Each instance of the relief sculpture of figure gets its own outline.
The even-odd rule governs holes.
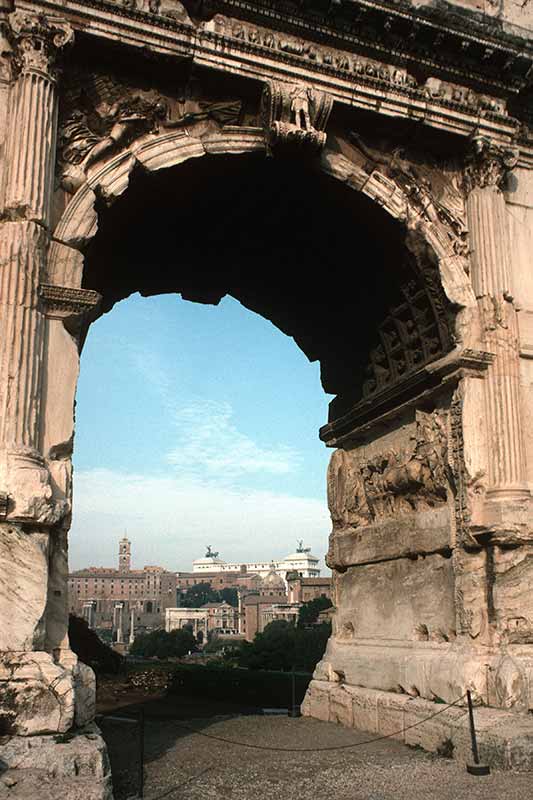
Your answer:
[[[64,165],[61,182],[64,189],[73,192],[84,182],[87,169],[110,154],[115,152],[143,134],[155,130],[168,113],[166,102],[160,98],[149,100],[137,95],[123,97],[108,106],[104,105],[92,114],[76,109],[70,115],[61,127],[60,140],[61,158]]]
[[[222,101],[218,102],[202,101],[198,102],[198,110],[185,111],[176,118],[163,121],[161,127],[168,129],[185,127],[194,123],[211,119],[221,126],[233,124],[237,124],[241,113],[242,104],[240,100],[235,101]]]
[[[446,501],[449,483],[446,421],[436,412],[431,413],[417,412],[416,431],[411,438],[410,446],[396,450],[391,449],[361,462],[355,472],[351,487],[352,496],[350,505],[352,509],[350,524],[356,526],[368,525],[381,519],[433,508]]]
[[[312,101],[312,90],[302,85],[297,85],[291,92],[291,117],[294,124],[298,127],[305,130],[312,130],[310,115],[310,101]]]

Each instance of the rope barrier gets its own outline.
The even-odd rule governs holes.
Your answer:
[[[388,734],[350,744],[315,748],[292,748],[274,747],[239,741],[198,730],[191,726],[172,720],[176,726],[191,733],[228,744],[258,750],[293,753],[337,751],[349,749],[370,744],[388,739],[403,733],[408,730],[415,728],[436,717],[449,709],[457,705],[466,698],[467,692],[457,699],[436,712],[425,718]],[[149,800],[162,800],[170,794],[185,786],[213,768],[209,768],[196,776],[192,776],[182,783],[166,790],[161,794],[154,796]]]
[[[229,744],[251,749],[262,750],[277,752],[290,752],[294,753],[311,752],[323,752],[348,749],[373,743],[391,738],[416,727],[438,716],[450,708],[459,704],[466,697],[466,693],[459,698],[428,717],[385,735],[380,736],[370,739],[350,744],[333,746],[309,748],[289,748],[261,745],[246,742],[242,742],[202,731],[183,723],[175,722],[176,726],[197,735]]]

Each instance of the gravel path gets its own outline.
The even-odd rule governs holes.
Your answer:
[[[147,721],[146,730],[146,800],[280,800],[415,800],[422,798],[434,800],[530,800],[533,796],[533,773],[496,772],[487,777],[474,777],[467,774],[463,763],[432,756],[390,740],[348,750],[317,753],[285,753],[248,749],[208,739],[185,731],[174,720]],[[266,746],[305,748],[343,745],[368,739],[369,735],[309,718],[291,719],[280,716],[241,716],[191,720],[186,723],[208,733]]]

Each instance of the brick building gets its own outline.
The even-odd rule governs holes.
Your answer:
[[[178,597],[184,594],[190,588],[200,583],[208,583],[213,590],[222,590],[228,588],[234,588],[238,590],[254,590],[260,585],[261,579],[258,574],[249,572],[244,564],[242,570],[236,573],[212,571],[199,574],[198,573],[184,572],[180,571],[176,573],[176,585],[178,592]]]
[[[118,568],[93,567],[69,573],[69,612],[85,617],[92,628],[111,629],[117,642],[130,637],[132,630],[148,630],[164,626],[165,609],[176,605],[176,574],[158,566],[145,566],[142,570],[131,569],[131,543],[125,536],[119,543]]]
[[[322,596],[332,599],[332,583],[331,578],[325,577],[314,577],[310,578],[302,577],[296,572],[292,572],[287,575],[288,599],[289,603],[305,603]]]
[[[282,604],[287,603],[287,594],[284,580],[279,576],[275,570],[271,570],[266,577],[260,580],[256,588],[250,591],[243,590],[239,592],[239,631],[247,641],[253,641],[255,634],[262,631],[265,627],[264,612],[275,604]]]

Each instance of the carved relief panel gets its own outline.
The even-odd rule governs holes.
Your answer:
[[[328,498],[334,529],[349,527],[354,529],[363,526],[376,525],[389,519],[437,507],[446,503],[451,479],[448,451],[447,419],[445,413],[417,411],[415,424],[407,435],[401,432],[383,451],[367,456],[355,450],[349,451],[340,450],[333,453],[328,476]]]

